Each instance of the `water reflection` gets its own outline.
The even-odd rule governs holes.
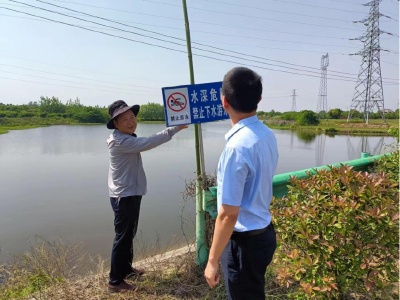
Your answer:
[[[305,131],[297,131],[296,133],[299,140],[300,140],[306,143],[304,144],[309,144],[313,142],[316,138],[317,134],[315,132]]]
[[[15,131],[0,136],[0,190],[2,194],[0,204],[0,262],[9,259],[8,253],[20,253],[29,247],[26,238],[39,234],[51,240],[61,237],[65,239],[74,238],[87,244],[89,251],[108,257],[113,237],[113,215],[110,207],[107,188],[108,152],[105,140],[110,133],[105,126],[54,126],[29,130]],[[180,233],[181,193],[185,186],[185,179],[195,178],[195,168],[194,131],[192,127],[176,136],[167,144],[142,154],[148,182],[148,194],[144,197],[139,229],[150,244],[156,240],[155,231],[161,236],[161,243],[169,242],[171,235]],[[302,132],[273,130],[277,139],[280,158],[276,172],[278,174],[359,158],[363,147],[373,154],[385,151],[381,143],[390,144],[396,141],[391,137],[364,137],[364,143],[361,137],[337,135],[331,138],[312,132]],[[210,173],[217,169],[219,157],[226,144],[224,136],[232,127],[228,121],[204,124],[203,131],[206,171]],[[165,128],[164,124],[139,124],[138,136],[149,136]],[[186,231],[188,235],[192,234],[189,227]]]
[[[326,135],[324,134],[319,134],[316,139],[315,148],[315,165],[318,166],[322,166],[324,155],[325,149],[325,145]]]
[[[374,137],[364,136],[360,137],[348,136],[346,137],[347,145],[348,159],[351,160],[356,156],[360,156],[360,152],[367,152],[372,155],[376,155],[382,153],[384,146],[384,142],[385,138],[383,136],[379,137]]]

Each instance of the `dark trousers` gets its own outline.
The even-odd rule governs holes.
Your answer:
[[[139,218],[140,207],[142,196],[131,196],[121,198],[118,205],[117,198],[110,198],[112,208],[115,216],[114,220],[115,232],[115,237],[112,250],[111,259],[111,268],[109,280],[109,285],[117,285],[123,281],[126,277],[134,272],[132,267],[133,255],[133,240],[136,234]]]
[[[227,292],[229,300],[265,300],[265,275],[267,267],[271,262],[276,248],[276,235],[272,224],[270,224],[265,231],[257,235],[253,235],[238,233],[233,234],[221,257],[221,262],[224,275]]]

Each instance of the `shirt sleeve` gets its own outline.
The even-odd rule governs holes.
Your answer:
[[[220,190],[221,204],[224,204],[234,206],[240,206],[242,202],[245,184],[248,176],[249,171],[249,167],[244,158],[241,152],[233,148],[225,148],[224,158],[221,167],[222,174],[218,189]]]
[[[150,150],[154,148],[171,140],[172,136],[178,132],[180,128],[176,127],[168,128],[152,136],[148,137],[131,137],[124,139],[121,143],[121,148],[124,153],[134,153],[146,151]]]

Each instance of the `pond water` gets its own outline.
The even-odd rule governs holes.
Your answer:
[[[91,253],[109,257],[113,239],[113,214],[110,204],[107,185],[108,163],[108,149],[105,140],[111,132],[104,126],[56,126],[11,132],[0,136],[0,248],[0,263],[10,259],[9,253],[21,253],[29,248],[28,239],[33,240],[35,235],[40,235],[52,241],[60,237],[84,242]],[[195,175],[195,167],[194,132],[192,127],[177,134],[170,142],[150,151],[141,153],[148,181],[148,194],[143,198],[139,226],[144,239],[152,243],[159,237],[162,244],[168,243],[173,235],[181,233],[181,222],[180,218],[182,198],[180,194],[185,188],[185,179],[193,179]],[[384,146],[396,141],[390,137],[360,137],[339,135],[332,137],[310,133],[274,130],[278,143],[280,157],[276,174],[359,158],[362,146],[366,144],[367,150],[375,154],[386,151]],[[224,134],[230,129],[230,121],[203,124],[203,132],[206,168],[207,172],[215,172],[220,154],[225,146]],[[139,124],[137,132],[139,136],[147,136],[166,128],[161,124]],[[193,228],[186,228],[188,235],[194,234]],[[191,206],[188,213],[195,213]]]

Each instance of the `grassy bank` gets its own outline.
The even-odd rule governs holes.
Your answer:
[[[289,196],[273,200],[271,209],[279,243],[274,259],[265,276],[266,300],[282,300],[286,299],[389,300],[398,299],[398,256],[398,205],[399,155],[396,151],[392,156],[383,156],[371,170],[371,174],[355,172],[345,166],[330,171],[322,171],[303,180],[292,179]],[[222,300],[227,298],[222,273],[220,284],[211,291],[204,280],[204,266],[196,267],[195,252],[184,252],[174,256],[154,256],[174,248],[174,242],[163,248],[158,245],[147,245],[140,233],[135,242],[134,254],[146,259],[140,266],[146,268],[146,274],[142,279],[126,280],[138,287],[135,292],[113,295],[107,293],[108,269],[109,262],[87,255],[80,244],[47,241],[39,237],[27,253],[15,257],[13,262],[0,267],[0,300],[16,299],[65,300],[110,299],[118,300],[129,299],[164,300],[209,299]]]
[[[12,118],[11,120],[7,118],[0,118],[0,134],[4,134],[9,132],[11,130],[20,130],[51,126],[52,125],[83,125],[87,126],[92,125],[105,125],[105,123],[87,123],[77,122],[76,120],[65,118],[67,119],[61,118],[52,118],[44,119],[36,117],[30,118]],[[154,121],[140,120],[137,122],[144,124],[165,124],[165,121]]]
[[[162,249],[157,245],[146,245],[141,241],[136,241],[135,248],[135,254],[145,258],[140,266],[146,268],[146,273],[141,279],[125,280],[137,287],[137,291],[118,294],[111,294],[107,293],[108,271],[108,262],[98,257],[92,257],[84,253],[82,245],[59,241],[51,242],[38,237],[36,241],[32,246],[30,252],[17,256],[15,261],[5,266],[0,266],[0,300],[22,299],[27,300],[35,299],[46,300],[69,300],[108,299],[119,300],[134,299],[157,300],[201,300],[205,299],[222,300],[227,299],[222,271],[220,285],[211,290],[204,279],[204,266],[196,266],[195,252],[190,251],[167,258],[162,255],[154,255],[161,250],[164,252],[169,250],[170,245]],[[289,290],[285,287],[279,285],[276,279],[277,275],[272,265],[265,276],[266,282],[267,300],[284,300]],[[82,272],[86,274],[82,277]]]
[[[310,126],[298,126],[295,121],[275,120],[264,120],[264,123],[269,127],[273,129],[306,131],[323,132],[335,134],[377,134],[388,135],[387,130],[390,128],[399,128],[399,120],[387,120],[387,124],[385,124],[380,120],[370,120],[370,124],[366,124],[361,120],[353,120],[348,123],[347,120],[321,120],[320,125]]]
[[[83,125],[104,124],[108,121],[110,117],[108,112],[108,108],[96,106],[85,106],[81,104],[79,99],[73,100],[68,100],[65,104],[55,97],[41,97],[39,102],[31,102],[25,105],[16,105],[0,103],[0,133],[6,133],[10,130],[16,130],[40,127],[54,125]],[[137,121],[147,123],[165,123],[164,110],[163,105],[153,103],[141,105],[140,113]]]

